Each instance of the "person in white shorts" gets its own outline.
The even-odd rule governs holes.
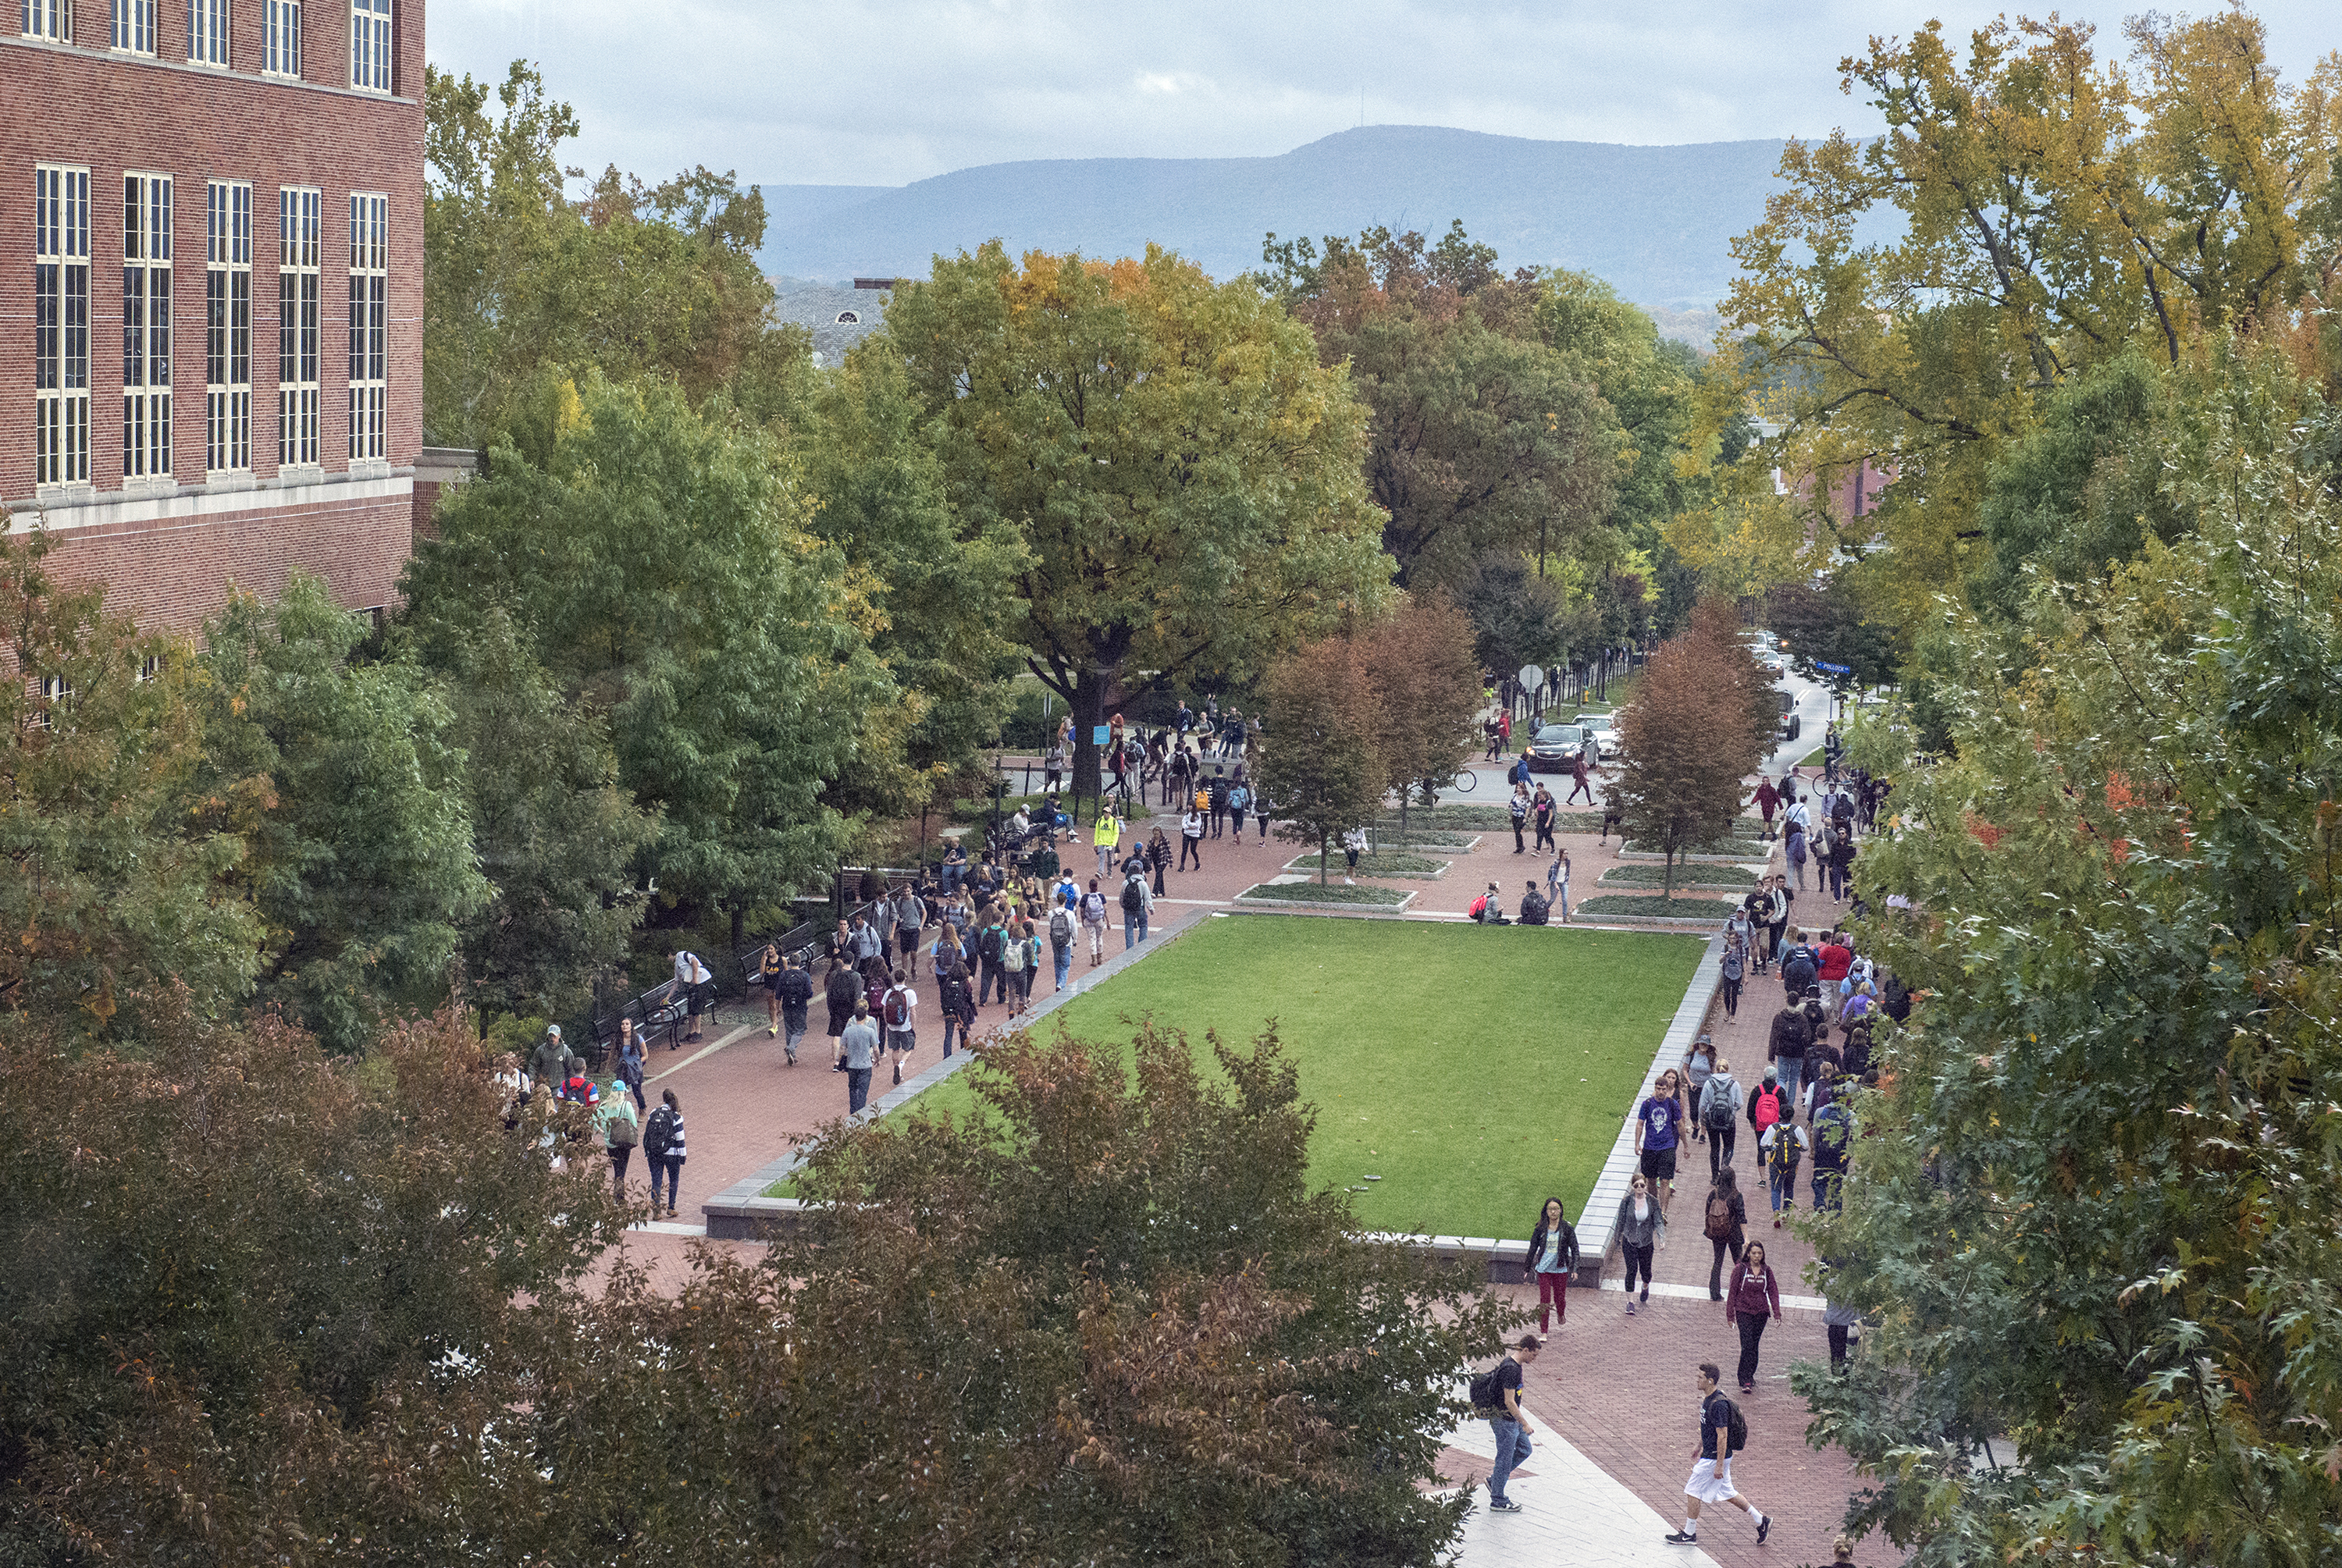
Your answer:
[[[1701,1452],[1686,1486],[1686,1516],[1684,1528],[1663,1538],[1669,1543],[1696,1545],[1700,1514],[1704,1503],[1728,1503],[1748,1515],[1756,1524],[1757,1543],[1765,1543],[1772,1520],[1736,1491],[1730,1469],[1734,1448],[1730,1431],[1735,1409],[1720,1390],[1720,1368],[1714,1363],[1699,1363]]]

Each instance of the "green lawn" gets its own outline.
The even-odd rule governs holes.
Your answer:
[[[1246,1041],[1273,1014],[1300,1065],[1302,1093],[1317,1110],[1311,1176],[1326,1184],[1368,1188],[1352,1194],[1360,1220],[1370,1228],[1524,1238],[1544,1197],[1558,1193],[1576,1218],[1703,951],[1697,937],[1237,915],[1207,920],[1159,952],[1056,1013],[1075,1034],[1128,1041],[1122,1017],[1147,1014],[1186,1030],[1200,1050],[1206,1027]],[[920,1096],[916,1104],[963,1113],[975,1102],[966,1071]]]
[[[1687,882],[1731,887],[1753,888],[1759,879],[1756,874],[1736,864],[1700,864],[1688,872],[1679,864],[1674,873],[1674,884],[1679,887]],[[1617,865],[1604,873],[1598,881],[1601,887],[1659,887],[1665,885],[1668,868],[1665,864],[1636,864]]]
[[[1362,855],[1355,873],[1348,872],[1345,856],[1338,852],[1327,856],[1324,867],[1329,876],[1351,875],[1398,879],[1435,879],[1445,874],[1450,864],[1447,859],[1386,847],[1381,854],[1370,853]],[[1292,872],[1305,872],[1314,876],[1320,871],[1319,856],[1314,852],[1295,858],[1283,868]]]
[[[1329,904],[1342,904],[1403,907],[1410,895],[1406,891],[1368,884],[1352,884],[1337,881],[1259,884],[1237,893],[1236,898]]]
[[[1679,891],[1672,900],[1657,893],[1646,895],[1603,894],[1583,900],[1573,906],[1573,916],[1597,918],[1613,915],[1690,920],[1726,920],[1736,904],[1736,901]]]

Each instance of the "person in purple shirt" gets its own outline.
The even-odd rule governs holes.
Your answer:
[[[1653,1094],[1643,1100],[1636,1109],[1636,1144],[1641,1173],[1651,1183],[1656,1193],[1661,1182],[1666,1182],[1665,1198],[1672,1200],[1678,1142],[1684,1120],[1684,1109],[1677,1074],[1672,1068],[1662,1074]]]

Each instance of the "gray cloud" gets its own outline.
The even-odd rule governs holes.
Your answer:
[[[1907,35],[1934,15],[1957,35],[1990,20],[2000,6],[1825,0],[1820,5],[1507,3],[1504,0],[1286,0],[1280,5],[1208,0],[1148,6],[1076,5],[1067,0],[701,0],[651,5],[601,0],[475,0],[430,12],[429,55],[443,69],[497,78],[514,57],[539,60],[554,92],[575,105],[586,126],[575,159],[656,175],[698,162],[772,183],[895,185],[987,162],[1054,157],[1269,155],[1360,122],[1436,125],[1530,137],[1638,144],[1672,144],[1874,129],[1874,112],[1839,92],[1837,62],[1873,34]],[[2260,8],[2278,65],[2295,81],[2337,39],[2327,7],[2289,0]],[[2107,48],[2117,47],[2121,11],[2084,7]]]

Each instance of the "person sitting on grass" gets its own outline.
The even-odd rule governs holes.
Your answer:
[[[1468,912],[1471,919],[1476,923],[1490,925],[1507,925],[1511,924],[1504,913],[1497,884],[1492,882],[1487,884],[1486,893],[1474,901]]]

